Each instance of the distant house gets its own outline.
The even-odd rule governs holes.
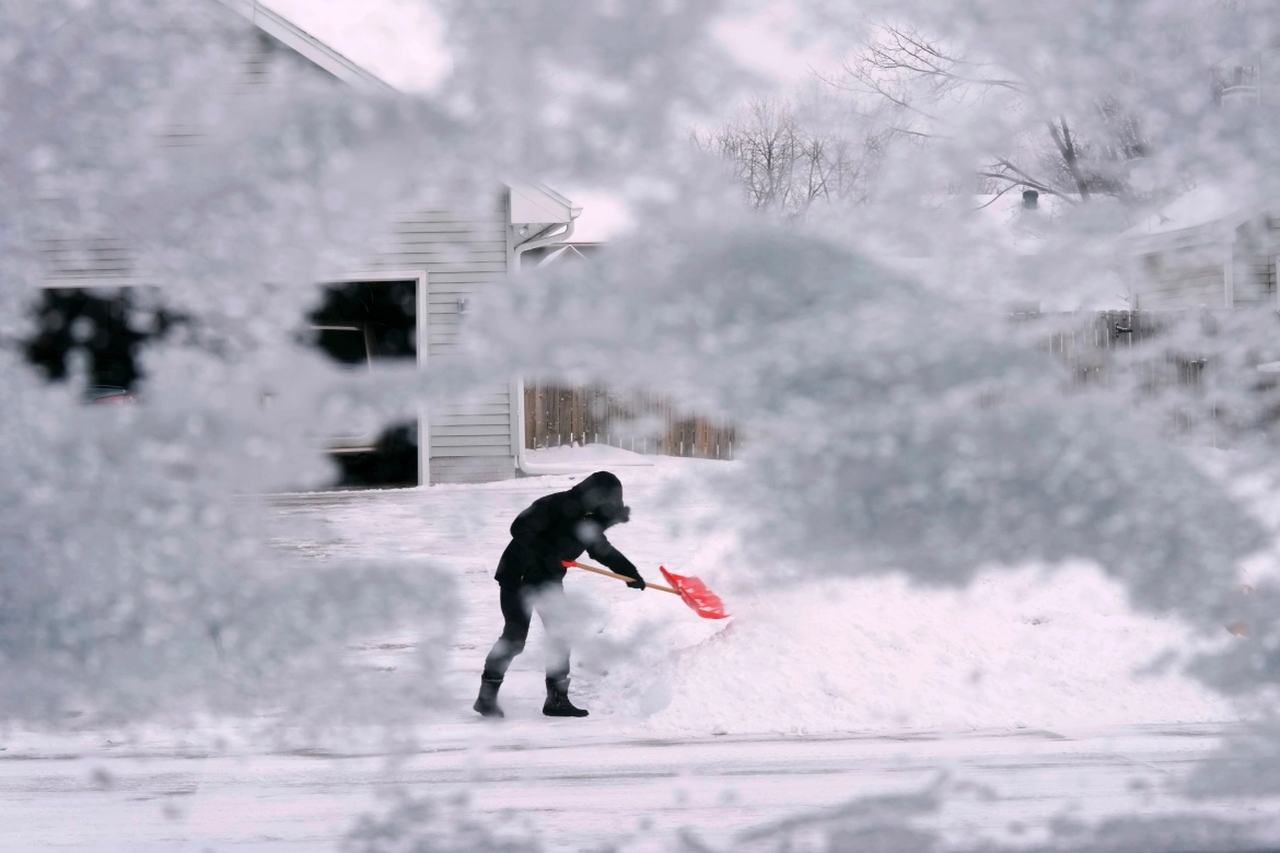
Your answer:
[[[366,264],[338,281],[324,283],[329,299],[311,320],[324,348],[341,361],[413,358],[421,365],[457,349],[459,324],[473,293],[519,269],[522,255],[553,253],[572,234],[580,209],[549,187],[526,183],[495,184],[493,197],[466,210],[420,210],[404,215],[383,244],[371,248]],[[374,429],[334,438],[330,448],[348,472],[370,472],[375,481],[400,484],[491,481],[512,478],[524,452],[523,384],[518,380],[475,390],[466,401],[425,412],[411,428],[400,424],[397,441]],[[376,92],[394,91],[386,83],[279,15],[251,0],[208,0],[220,3],[245,29],[239,67],[228,69],[228,82],[239,92],[265,91],[297,74]],[[158,283],[139,269],[128,242],[108,236],[50,235],[43,241],[44,285],[54,294],[103,287],[122,288]],[[400,454],[390,465],[378,455]],[[586,246],[567,249],[575,253],[590,252]]]
[[[1275,306],[1277,298],[1277,263],[1280,256],[1280,221],[1267,210],[1239,207],[1223,189],[1210,185],[1194,189],[1130,228],[1123,236],[1123,244],[1129,257],[1129,277],[1136,310],[1166,310],[1202,307],[1225,308]]]
[[[1277,262],[1280,252],[1280,213],[1265,206],[1243,206],[1238,197],[1215,183],[1196,187],[1138,222],[1122,235],[1122,245],[1128,257],[1128,277],[1136,308],[1146,310],[1175,310],[1201,307],[1212,308],[1272,307],[1277,305]],[[1210,69],[1210,82],[1215,102],[1227,113],[1247,122],[1249,115],[1262,106],[1274,107],[1280,100],[1280,39],[1271,39],[1261,51],[1227,60]]]

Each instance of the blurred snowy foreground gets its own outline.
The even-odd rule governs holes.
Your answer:
[[[356,558],[428,561],[456,572],[465,609],[452,643],[447,707],[423,710],[421,724],[409,732],[276,731],[266,747],[257,721],[211,723],[201,730],[136,729],[53,735],[10,730],[0,744],[0,830],[3,850],[184,851],[436,850],[468,847],[398,845],[378,834],[406,825],[423,839],[457,833],[486,848],[509,836],[549,849],[674,849],[693,836],[714,849],[773,849],[796,840],[808,822],[895,820],[952,844],[1036,844],[1067,819],[1092,823],[1116,814],[1132,821],[1174,810],[1220,817],[1257,817],[1261,802],[1189,800],[1174,794],[1226,734],[1244,726],[1239,710],[1179,672],[1173,653],[1194,649],[1189,632],[1175,621],[1133,614],[1120,586],[1088,566],[990,573],[962,591],[917,588],[896,577],[792,583],[746,585],[734,562],[748,559],[715,526],[718,509],[706,484],[730,463],[642,456],[590,446],[532,453],[532,461],[564,473],[481,485],[391,491],[335,492],[279,497],[279,548],[301,551],[316,562]],[[482,722],[470,709],[484,655],[501,628],[493,570],[512,517],[528,503],[600,467],[620,474],[634,518],[610,537],[651,578],[659,566],[699,576],[723,596],[734,618],[723,622],[701,621],[675,598],[574,571],[565,582],[585,625],[575,647],[573,696],[592,711],[585,721],[542,718],[541,625],[503,686],[504,723]],[[414,678],[413,635],[376,637],[351,652],[352,665],[382,669],[388,679]],[[355,831],[360,814],[382,815]]]

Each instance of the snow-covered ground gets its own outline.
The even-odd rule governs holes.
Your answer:
[[[988,571],[966,590],[916,588],[897,575],[772,584],[766,567],[748,564],[751,549],[717,526],[718,508],[708,481],[733,463],[643,456],[604,446],[533,452],[534,463],[581,468],[579,474],[527,478],[486,485],[306,496],[288,500],[283,512],[318,523],[293,545],[325,557],[430,560],[459,577],[466,609],[451,654],[458,706],[466,713],[484,655],[502,627],[492,576],[512,518],[535,497],[564,488],[596,468],[613,468],[622,478],[633,521],[610,532],[610,538],[648,577],[660,580],[658,566],[701,577],[724,598],[733,618],[723,622],[700,620],[674,597],[656,592],[639,593],[608,579],[574,571],[565,584],[582,610],[585,624],[575,655],[574,691],[593,710],[592,726],[665,735],[864,732],[908,729],[959,730],[996,727],[1061,727],[1145,723],[1231,721],[1239,717],[1227,701],[1168,666],[1152,667],[1167,652],[1194,644],[1188,630],[1174,620],[1133,614],[1121,587],[1090,565]],[[503,687],[503,702],[514,719],[540,719],[541,631],[536,619],[529,646]],[[382,645],[410,644],[413,637],[390,637]]]
[[[1047,840],[1055,822],[1168,816],[1177,811],[1248,820],[1277,813],[1277,803],[1239,800],[1192,802],[1170,793],[1213,750],[1223,727],[1206,725],[1122,727],[1066,735],[1052,730],[990,730],[974,733],[887,733],[878,735],[672,738],[618,734],[566,721],[540,721],[537,727],[444,727],[412,748],[370,745],[242,749],[210,742],[114,741],[102,732],[0,760],[0,848],[9,853],[58,850],[91,853],[244,853],[304,853],[332,850],[361,814],[385,815],[402,795],[433,804],[434,813],[382,821],[423,846],[404,843],[350,850],[386,852],[523,850],[474,842],[469,823],[537,839],[547,851],[677,851],[680,833],[691,833],[715,851],[827,850],[812,840],[833,825],[851,830],[900,825],[956,843],[1001,841],[1024,846]]]
[[[1241,717],[1229,703],[1171,667],[1166,652],[1194,642],[1184,625],[1131,612],[1119,586],[1088,565],[987,572],[964,591],[915,588],[896,576],[776,584],[752,559],[749,542],[723,530],[712,484],[732,463],[639,456],[605,447],[533,453],[533,463],[579,472],[480,485],[279,497],[279,545],[315,559],[406,561],[453,574],[464,604],[449,654],[445,707],[423,710],[421,726],[388,742],[369,734],[309,733],[265,748],[232,722],[201,731],[84,732],[58,736],[10,731],[0,752],[0,824],[4,850],[323,850],[388,791],[435,797],[470,792],[465,814],[515,814],[553,850],[646,839],[659,844],[683,826],[724,850],[745,830],[861,797],[927,791],[945,772],[996,797],[957,795],[927,820],[953,840],[987,833],[1036,840],[1056,816],[1088,818],[1172,808],[1169,792]],[[537,622],[501,693],[505,722],[482,722],[470,710],[483,657],[501,628],[493,571],[511,520],[529,502],[599,468],[613,469],[623,481],[634,521],[611,532],[611,540],[651,578],[659,565],[701,577],[725,599],[731,620],[701,620],[674,597],[574,571],[565,582],[584,624],[575,650],[573,696],[593,712],[586,721],[542,718],[541,627]],[[382,667],[390,678],[414,678],[412,628],[351,650],[354,665]]]

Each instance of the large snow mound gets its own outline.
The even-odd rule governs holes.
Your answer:
[[[600,684],[601,698],[617,712],[639,714],[656,731],[675,733],[824,732],[905,729],[951,730],[996,727],[1073,728],[1132,723],[1190,722],[1238,719],[1230,703],[1208,688],[1176,672],[1170,649],[1188,648],[1189,631],[1173,619],[1137,615],[1127,606],[1122,588],[1090,566],[1078,565],[1057,570],[988,571],[965,591],[918,588],[897,577],[821,581],[731,600],[734,619],[708,638],[668,653],[665,661],[651,660],[617,670]]]

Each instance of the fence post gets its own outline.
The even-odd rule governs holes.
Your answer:
[[[534,448],[545,447],[546,394],[544,385],[539,384],[533,385],[535,397],[535,402],[533,407],[535,424],[533,432]]]

